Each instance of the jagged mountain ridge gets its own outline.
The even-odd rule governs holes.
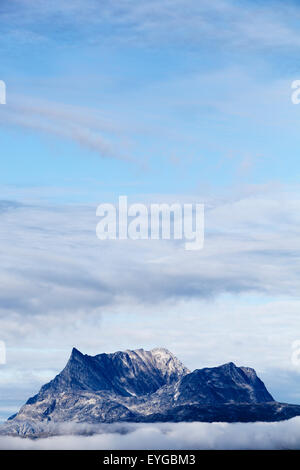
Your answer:
[[[0,433],[30,435],[40,434],[41,424],[73,422],[94,424],[118,422],[197,421],[275,421],[300,415],[300,406],[277,403],[268,391],[253,369],[246,367],[238,367],[232,362],[218,367],[197,369],[191,373],[169,350],[161,348],[145,351],[143,349],[91,356],[85,355],[74,348],[66,367],[51,381],[43,386],[38,394],[28,400],[18,413],[12,417]]]
[[[101,354],[94,356],[84,355],[74,347],[70,358],[66,366],[61,373],[56,376],[52,381],[42,387],[38,395],[32,398],[31,402],[50,393],[56,393],[62,391],[76,392],[77,391],[88,391],[92,392],[101,391],[108,391],[123,396],[137,396],[155,392],[156,390],[165,385],[176,381],[181,377],[189,372],[189,371],[174,355],[165,349],[161,348],[156,348],[151,351],[144,351],[143,349],[122,351],[110,354]]]

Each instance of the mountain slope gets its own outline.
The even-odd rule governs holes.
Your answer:
[[[145,351],[142,349],[131,351],[118,352],[110,354],[100,354],[93,357],[88,355],[83,355],[78,349],[73,348],[70,358],[66,366],[61,373],[56,376],[52,381],[42,387],[39,393],[28,401],[30,405],[51,393],[88,391],[92,392],[101,391],[108,391],[123,396],[137,396],[152,393],[164,385],[172,383],[190,371],[171,353],[165,349],[161,348],[157,348],[150,351]]]

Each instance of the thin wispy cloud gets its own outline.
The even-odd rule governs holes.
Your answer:
[[[3,4],[0,20],[11,25],[9,29],[12,35],[16,29],[20,32],[23,28],[23,38],[35,36],[55,38],[47,28],[39,28],[38,23],[42,26],[55,19],[59,27],[56,36],[67,41],[71,35],[74,40],[80,31],[84,38],[93,37],[93,42],[108,38],[120,42],[140,43],[147,44],[178,42],[187,44],[187,40],[190,47],[209,41],[224,41],[229,45],[239,47],[243,46],[265,48],[280,46],[299,48],[300,38],[296,23],[300,13],[294,2],[274,2],[271,10],[267,2],[244,2],[238,3],[228,0],[207,1],[195,2],[191,0],[169,0],[148,2],[144,0],[138,3],[133,0],[118,1],[106,0],[102,1],[94,0],[56,3],[43,0],[35,1],[14,0]],[[62,27],[70,29],[69,35],[64,35]]]
[[[0,108],[0,124],[5,125],[19,126],[24,129],[41,132],[47,135],[54,136],[71,141],[90,151],[97,153],[101,158],[114,158],[122,160],[132,161],[133,160],[130,156],[126,154],[125,145],[122,146],[122,130],[107,118],[101,116],[101,111],[73,106],[58,103],[43,101],[27,97],[11,96],[9,104]]]

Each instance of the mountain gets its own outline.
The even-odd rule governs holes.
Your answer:
[[[92,424],[122,422],[139,422],[220,421],[231,422],[278,421],[300,415],[300,405],[292,405],[276,402],[256,374],[255,370],[247,367],[238,367],[232,362],[217,367],[198,369],[191,372],[168,350],[161,348],[146,351],[142,349],[121,351],[111,354],[101,354],[94,356],[85,355],[74,348],[66,366],[53,380],[43,386],[37,395],[31,397],[23,407],[2,426],[0,433],[27,436],[36,436],[45,435],[45,429],[55,429],[54,424],[65,423],[87,423]]]

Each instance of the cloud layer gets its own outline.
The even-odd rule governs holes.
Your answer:
[[[161,302],[190,299],[211,299],[226,293],[237,294],[241,293],[297,297],[300,287],[298,273],[300,266],[299,224],[300,198],[297,192],[288,194],[283,191],[279,193],[254,193],[232,196],[222,200],[208,200],[206,206],[205,226],[206,227],[204,250],[191,253],[184,250],[184,241],[127,240],[123,241],[116,240],[101,241],[96,238],[95,229],[99,220],[96,216],[96,205],[77,206],[23,205],[14,202],[3,201],[1,217],[2,232],[1,237],[2,262],[0,304],[2,313],[29,315],[66,312],[74,313],[85,310],[90,313],[99,308],[127,303],[157,305]]]
[[[59,436],[35,440],[13,437],[0,437],[0,449],[32,449],[36,450],[47,449],[67,449],[76,450],[80,449],[95,450],[142,449],[146,450],[155,449],[184,449],[188,450],[205,449],[211,450],[232,449],[255,449],[259,450],[268,449],[300,449],[300,417],[287,421],[276,423],[236,423],[232,424],[224,423],[166,423],[162,424],[116,425],[99,426],[98,430],[99,434],[88,436],[69,435],[71,431],[97,432],[97,430],[84,425],[63,425],[64,430],[68,429],[68,435]]]

